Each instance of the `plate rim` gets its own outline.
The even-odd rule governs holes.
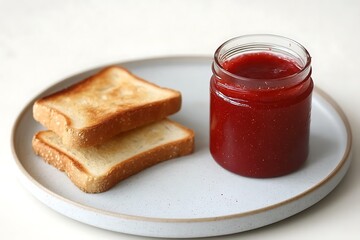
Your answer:
[[[121,213],[117,213],[82,204],[76,201],[71,200],[56,193],[47,188],[37,181],[24,167],[17,155],[15,137],[20,121],[27,110],[32,107],[34,101],[51,88],[74,77],[91,71],[95,71],[109,65],[118,65],[153,61],[176,60],[182,61],[191,60],[199,61],[204,60],[211,62],[212,58],[211,56],[199,55],[182,55],[178,56],[165,56],[126,60],[107,64],[103,64],[75,73],[50,84],[41,90],[33,97],[27,103],[18,113],[15,121],[12,127],[11,132],[10,141],[12,154],[18,169],[26,178],[29,181],[42,191],[51,196],[74,207],[80,208],[84,210],[121,219],[142,221],[149,222],[176,223],[187,223],[208,222],[228,220],[237,219],[266,212],[294,202],[301,198],[305,197],[326,184],[331,181],[334,176],[338,173],[349,159],[352,151],[352,133],[350,124],[346,115],[342,109],[334,99],[323,90],[316,86],[314,88],[314,92],[324,99],[336,112],[344,124],[347,136],[346,143],[346,147],[342,158],[337,165],[328,175],[315,185],[307,190],[288,199],[268,206],[246,212],[224,215],[208,217],[182,218],[175,218],[153,217],[139,216]]]

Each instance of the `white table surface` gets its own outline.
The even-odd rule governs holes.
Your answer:
[[[24,1],[0,0],[0,155],[0,187],[1,191],[0,204],[0,239],[100,239],[145,239],[141,237],[112,232],[92,227],[68,218],[50,209],[35,198],[22,186],[15,174],[15,166],[10,146],[10,135],[13,124],[19,112],[29,100],[46,87],[72,74],[97,66],[120,61],[161,56],[194,55],[212,55],[217,46],[229,38],[244,34],[259,33],[272,33],[286,36],[301,42],[310,52],[313,58],[313,77],[316,85],[332,96],[342,108],[348,117],[353,131],[353,162],[347,175],[334,191],[319,203],[305,211],[281,222],[265,227],[247,232],[214,239],[353,239],[359,238],[360,232],[360,165],[359,161],[360,151],[360,77],[360,1],[307,1],[260,1],[256,0],[168,1],[114,1],[48,1],[42,0]]]

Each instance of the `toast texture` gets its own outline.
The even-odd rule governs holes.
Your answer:
[[[175,90],[161,87],[140,78],[134,75],[124,68],[116,66],[112,66],[104,69],[98,73],[80,82],[58,92],[37,100],[33,106],[33,115],[34,119],[50,130],[51,130],[61,137],[63,143],[68,146],[77,147],[91,146],[102,143],[122,132],[130,130],[162,119],[179,111],[181,107],[181,93]]]
[[[63,144],[59,136],[49,130],[37,132],[33,138],[32,145],[35,153],[44,159],[44,161],[65,172],[74,184],[83,191],[89,193],[97,193],[107,191],[122,180],[135,174],[160,162],[192,153],[194,150],[194,132],[191,130],[169,119],[165,119],[148,125],[140,127],[130,131],[122,133],[101,145],[79,148],[73,148]]]

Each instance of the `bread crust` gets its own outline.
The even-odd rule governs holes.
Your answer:
[[[47,128],[53,131],[61,137],[64,144],[74,147],[82,147],[91,146],[103,143],[119,133],[133,129],[162,119],[179,111],[181,107],[181,93],[175,90],[160,87],[136,76],[124,68],[116,66],[111,66],[88,78],[67,88],[40,99],[35,102],[33,106],[33,118],[39,122]],[[116,109],[111,115],[103,116],[101,114],[97,116],[97,123],[79,128],[74,127],[71,118],[57,109],[50,107],[45,103],[70,92],[81,94],[85,87],[91,85],[96,78],[101,78],[113,70],[118,70],[125,71],[135,79],[165,91],[172,92],[171,96],[161,100],[151,102],[137,106],[133,106],[126,109]]]
[[[42,157],[44,161],[62,171],[66,173],[72,182],[81,190],[88,193],[100,193],[108,190],[121,181],[131,176],[140,172],[145,169],[164,161],[186,155],[192,153],[194,150],[194,132],[174,122],[172,122],[187,131],[186,137],[178,140],[172,141],[143,152],[118,163],[110,168],[106,173],[99,176],[94,176],[78,161],[70,156],[60,148],[47,142],[42,136],[46,131],[42,131],[35,134],[32,141],[32,146],[34,151],[38,156]]]

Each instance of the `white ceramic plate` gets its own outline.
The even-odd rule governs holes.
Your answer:
[[[43,128],[32,119],[32,101],[23,109],[14,126],[12,140],[13,151],[20,178],[26,187],[41,201],[55,210],[69,217],[94,226],[115,231],[145,236],[166,237],[200,237],[222,235],[240,232],[261,227],[289,217],[305,209],[319,201],[335,188],[345,174],[350,164],[351,142],[351,134],[349,125],[343,112],[328,96],[318,89],[314,91],[310,142],[311,148],[308,161],[300,170],[287,176],[269,179],[255,179],[242,177],[228,172],[215,163],[209,153],[208,145],[209,81],[211,74],[211,57],[170,57],[120,63],[136,74],[160,85],[181,90],[183,97],[183,106],[181,111],[171,118],[195,130],[196,136],[196,151],[191,155],[162,163],[140,173],[122,182],[107,192],[99,194],[86,194],[77,189],[70,181],[65,174],[48,165],[32,153],[31,140],[34,133]],[[45,90],[34,99],[65,87],[94,73],[101,68],[97,68],[68,78]]]

